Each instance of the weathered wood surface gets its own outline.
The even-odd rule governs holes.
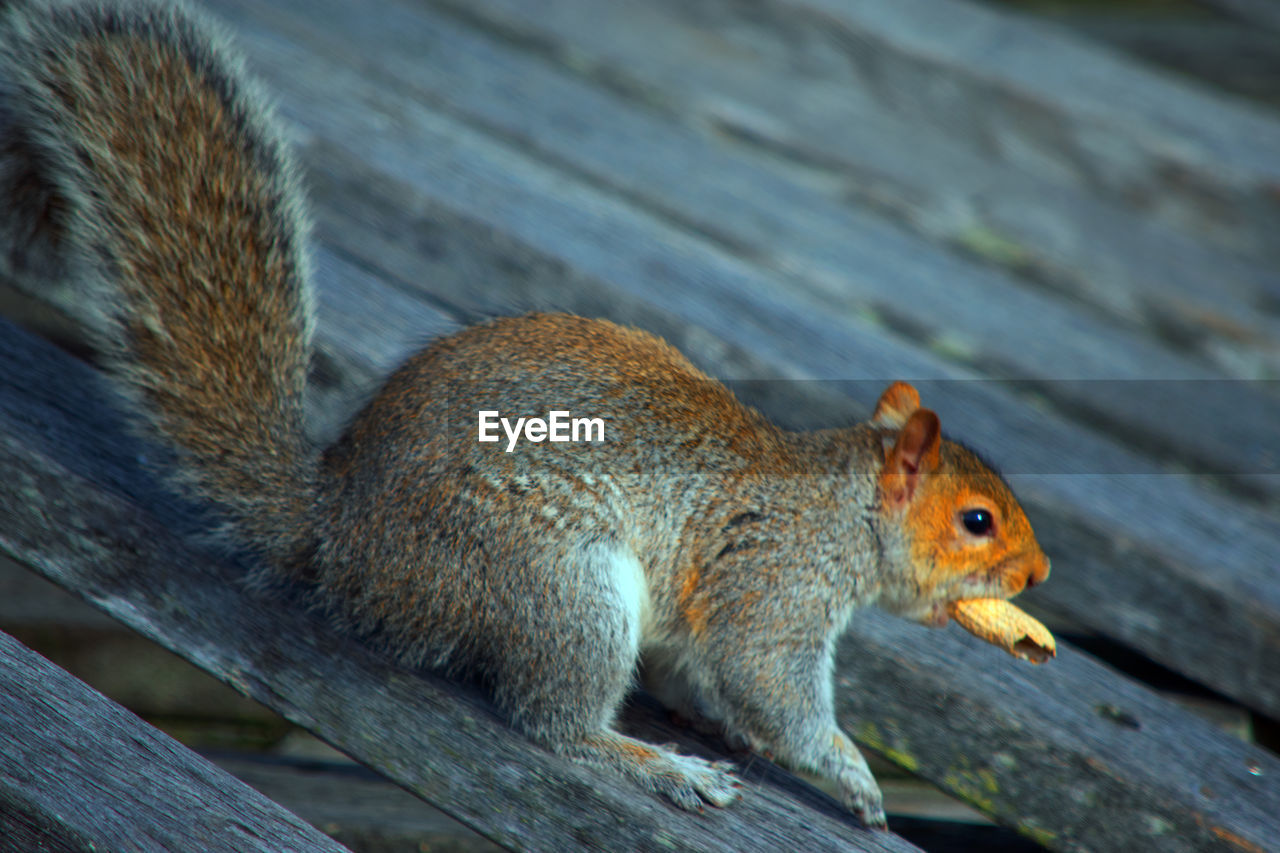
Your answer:
[[[362,767],[301,760],[275,759],[258,756],[216,754],[208,756],[212,762],[268,797],[280,803],[354,850],[447,853],[495,853],[502,848],[477,836],[423,802]]]
[[[138,454],[149,452],[123,437],[111,399],[82,365],[6,323],[0,323],[0,549],[72,590],[126,624],[177,653],[424,798],[503,846],[526,850],[600,849],[746,851],[775,849],[901,851],[916,849],[892,834],[866,831],[833,801],[779,773],[767,777],[748,768],[749,793],[736,807],[697,815],[681,812],[619,780],[553,756],[506,727],[484,701],[455,685],[397,668],[299,608],[247,593],[233,568],[185,544],[171,529],[184,523],[175,505],[138,472]]]
[[[488,853],[499,848],[472,833],[427,804],[365,768],[323,759],[285,758],[239,753],[212,752],[206,756],[214,763],[353,849],[369,853]],[[970,853],[975,850],[997,849],[1005,853],[1039,853],[1040,845],[1004,827],[943,818],[915,818],[891,814],[894,829],[932,853]]]
[[[157,850],[244,851],[341,851],[346,849],[273,801],[144,722],[4,634],[0,633],[0,810],[0,848],[12,851]]]
[[[206,755],[211,761],[332,836],[335,840],[363,853],[473,853],[487,853],[498,848],[451,820],[432,807],[365,768],[328,760],[217,752]],[[943,817],[919,818],[890,813],[895,830],[932,853],[970,853],[975,850],[999,850],[1003,853],[1039,853],[1041,846],[1005,827]],[[963,814],[963,809],[950,808],[950,814]],[[924,785],[910,785],[923,791]]]
[[[1236,223],[1249,218],[1228,201],[1212,209],[1229,246],[1206,244],[1204,229],[1179,216],[1151,217],[1149,209],[1178,191],[1179,171],[1163,168],[1160,154],[1145,154],[1129,142],[1129,127],[1145,112],[1147,129],[1165,135],[1160,150],[1205,147],[1225,165],[1234,161],[1231,146],[1185,143],[1181,135],[1207,133],[1239,141],[1261,153],[1275,150],[1276,122],[1265,115],[1213,101],[1209,115],[1196,114],[1209,99],[1084,44],[979,8],[965,28],[973,41],[958,40],[934,79],[904,80],[919,69],[920,56],[896,35],[926,4],[848,4],[869,12],[855,33],[837,19],[816,24],[811,16],[776,13],[786,2],[754,4],[759,14],[746,13],[744,4],[663,4],[585,4],[578,0],[477,0],[473,3],[436,0],[462,17],[601,86],[642,101],[685,125],[730,136],[745,152],[768,156],[813,188],[888,216],[928,236],[1014,270],[1020,276],[1128,322],[1156,319],[1168,324],[1168,334],[1201,350],[1238,375],[1252,376],[1261,346],[1275,365],[1274,307],[1280,288],[1275,270],[1230,236]],[[1066,87],[1073,101],[1086,107],[1078,126],[1060,113],[1066,129],[1044,116],[1059,112],[1054,93],[1037,86],[1047,74],[1078,69],[1106,80],[1105,86]],[[1118,125],[1098,134],[1087,106],[1115,110],[1107,95],[1113,91],[1144,106]],[[1155,182],[1148,192],[1115,194],[1135,174]],[[968,127],[943,133],[918,117],[925,112]],[[918,24],[925,38],[947,40],[937,22],[927,17]],[[983,35],[1002,48],[970,62],[963,51],[980,52]],[[1039,160],[1035,146],[1064,146],[1070,151]],[[1205,180],[1231,180],[1231,168],[1210,167]],[[1017,93],[1011,101],[987,97],[989,87]],[[1132,158],[1132,168],[1115,177],[1115,158]],[[1028,78],[1024,54],[1034,54],[1038,74]],[[891,23],[877,30],[881,12]],[[1059,168],[1059,158],[1079,163]],[[1037,137],[1022,146],[1021,134]]]
[[[1067,646],[1051,664],[1034,668],[1012,658],[992,656],[991,647],[957,630],[938,633],[869,610],[854,626],[838,657],[838,699],[842,723],[859,738],[982,810],[1002,817],[1048,847],[1067,850],[1273,850],[1280,838],[1280,759],[1265,749],[1204,728],[1193,732],[1185,712]],[[939,673],[950,673],[951,689],[933,681]]]
[[[1212,6],[1280,33],[1280,6],[1271,0],[1201,0],[1205,5]]]
[[[1268,29],[1238,18],[1184,8],[1173,14],[1153,16],[1132,5],[1105,11],[1097,7],[1067,6],[1035,10],[1036,16],[1180,76],[1209,83],[1217,90],[1247,98],[1272,111],[1280,109],[1280,27]],[[1280,15],[1280,4],[1263,1]]]
[[[1056,568],[1050,583],[1027,596],[1275,717],[1280,711],[1280,536],[1273,514],[1280,487],[1275,384],[1235,381],[1280,365],[1280,282],[1254,230],[1276,122],[1187,92],[1110,58],[1085,70],[1121,92],[1101,113],[1077,97],[1098,90],[1047,76],[1017,77],[1029,49],[1046,65],[1096,54],[977,12],[967,37],[932,55],[898,30],[877,35],[876,19],[790,0],[744,5],[482,0],[378,3],[376,14],[331,0],[215,1],[293,126],[317,201],[322,324],[312,404],[317,433],[330,433],[371,383],[409,349],[484,312],[549,306],[636,323],[665,335],[715,375],[744,379],[742,395],[791,426],[832,425],[862,412],[888,378],[917,378],[948,429],[998,459],[1024,496]],[[846,665],[884,690],[842,693],[852,732],[997,815],[1066,850],[1084,837],[1101,846],[1231,845],[1233,837],[1264,847],[1275,834],[1275,758],[1257,756],[1202,730],[1165,729],[1167,707],[1077,655],[1028,673],[1036,689],[1015,702],[1000,685],[1003,661],[949,633],[902,637],[873,617],[856,627]],[[942,97],[973,107],[971,133],[917,122]],[[982,38],[1023,44],[975,58]],[[1254,169],[1249,175],[1213,168],[1215,156]],[[1087,825],[1090,801],[1111,819]],[[863,89],[869,61],[884,78]]]

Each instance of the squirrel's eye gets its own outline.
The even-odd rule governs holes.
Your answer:
[[[988,511],[983,509],[970,509],[962,512],[961,521],[968,532],[975,536],[984,536],[991,533],[994,522],[993,515]]]

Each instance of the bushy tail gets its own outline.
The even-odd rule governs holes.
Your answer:
[[[304,436],[303,393],[310,354],[311,307],[303,252],[306,233],[292,166],[263,103],[218,34],[180,5],[139,0],[61,4],[33,0],[11,3],[0,21],[0,136],[8,166],[0,169],[0,190],[18,198],[0,199],[25,220],[7,230],[45,241],[75,260],[76,277],[94,282],[90,298],[100,303],[110,331],[105,346],[115,375],[133,393],[146,420],[180,455],[179,478],[194,494],[222,506],[238,539],[281,567],[293,568],[308,550],[315,531],[317,455]]]

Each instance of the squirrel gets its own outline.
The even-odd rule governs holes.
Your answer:
[[[148,0],[7,3],[0,24],[0,176],[9,257],[32,264],[37,243],[69,270],[103,318],[104,360],[148,431],[174,451],[174,480],[226,518],[227,535],[277,577],[302,585],[355,630],[376,638],[404,664],[478,678],[511,725],[555,753],[622,774],[685,809],[728,805],[741,795],[731,764],[688,756],[618,733],[613,719],[643,660],[663,702],[708,720],[786,765],[832,780],[846,806],[871,827],[885,827],[881,795],[863,756],[836,723],[833,705],[834,644],[857,608],[873,605],[925,624],[945,625],[947,605],[968,598],[1007,598],[1047,578],[1050,565],[1009,485],[970,449],[942,436],[938,417],[906,382],[888,385],[867,423],[803,433],[780,429],[653,334],[601,320],[546,312],[491,320],[434,342],[398,368],[331,447],[319,449],[306,437],[303,406],[313,320],[306,246],[308,228],[299,179],[274,117],[220,29],[183,3]],[[477,414],[530,417],[558,410],[588,415],[604,424],[603,442],[480,441]]]

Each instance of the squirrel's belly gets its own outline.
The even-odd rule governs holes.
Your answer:
[[[604,559],[610,570],[619,602],[625,614],[630,648],[638,652],[645,637],[650,631],[652,623],[652,604],[647,579],[639,559],[628,547],[611,547]]]

